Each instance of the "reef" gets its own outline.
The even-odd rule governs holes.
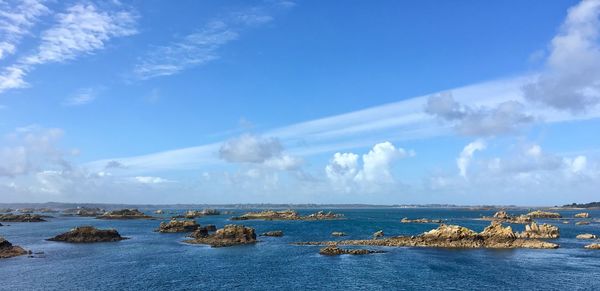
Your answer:
[[[358,249],[346,249],[338,248],[338,247],[334,245],[330,245],[320,249],[319,253],[322,255],[333,256],[348,254],[349,255],[363,255],[377,253],[385,253],[385,251],[378,250]]]
[[[60,234],[52,238],[46,240],[53,241],[65,242],[74,243],[84,243],[107,242],[114,242],[123,240],[128,238],[121,237],[117,230],[113,229],[98,229],[92,226],[81,226],[70,230],[70,231]]]
[[[599,250],[600,248],[600,243],[595,243],[591,244],[585,246],[586,249],[590,249]]]
[[[277,237],[282,237],[284,235],[283,231],[277,230],[275,231],[269,231],[261,234],[260,236],[264,236]]]
[[[107,211],[105,210],[100,208],[96,208],[78,207],[79,208],[68,209],[63,211],[63,214],[67,215],[71,215],[85,217],[94,217],[102,215]]]
[[[99,219],[154,219],[154,217],[150,216],[147,215],[137,209],[123,209],[121,210],[109,211],[97,217]]]
[[[558,213],[552,212],[548,212],[537,210],[526,214],[526,216],[533,218],[547,218],[554,219],[563,218],[561,217],[563,216]]]
[[[8,241],[6,240],[2,237],[0,237],[0,259],[5,258],[10,258],[12,257],[24,255],[30,253],[19,246],[16,246],[12,244]]]
[[[341,214],[336,214],[331,212],[327,212],[321,211],[308,215],[304,216],[300,215],[297,211],[291,210],[276,211],[272,210],[266,210],[259,212],[250,212],[237,217],[232,217],[231,220],[326,220],[339,219],[344,216]]]
[[[250,244],[256,243],[256,237],[255,230],[252,228],[246,227],[242,225],[227,225],[223,228],[218,230],[212,234],[208,234],[205,229],[198,230],[191,235],[193,239],[184,241],[187,243],[194,244],[206,244],[212,247],[225,247],[237,245]]]
[[[342,232],[332,232],[331,235],[334,236],[340,237],[342,236],[346,236],[346,233]]]
[[[439,219],[430,219],[424,218],[414,219],[410,219],[406,217],[402,219],[401,218],[401,223],[423,223],[427,224],[436,223],[443,223],[443,220]]]
[[[0,214],[0,221],[3,222],[44,222],[47,221],[41,217],[43,216],[32,214]]]

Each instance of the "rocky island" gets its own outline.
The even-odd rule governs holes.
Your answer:
[[[275,231],[269,231],[261,234],[261,236],[280,237],[284,236],[283,231],[277,230]]]
[[[526,215],[520,215],[516,216],[508,214],[506,211],[498,211],[491,217],[483,217],[483,220],[488,220],[495,221],[503,223],[518,224],[527,224],[532,222],[532,218]]]
[[[342,245],[404,247],[429,247],[452,248],[525,248],[550,249],[559,248],[558,244],[535,239],[521,238],[518,234],[514,232],[510,226],[504,227],[499,222],[492,222],[490,226],[486,227],[480,234],[470,229],[456,225],[448,225],[442,224],[437,228],[417,236],[399,236],[386,238],[357,240],[346,240],[334,242],[306,242],[294,243],[298,245],[329,245],[333,244]]]
[[[587,245],[586,244],[585,248],[588,249],[600,250],[600,243],[595,243]]]
[[[197,231],[192,234],[193,239],[184,241],[187,243],[194,244],[206,244],[212,247],[225,247],[237,245],[250,244],[256,243],[256,237],[255,230],[252,228],[246,227],[242,225],[227,225],[223,228],[218,230],[213,234],[209,234],[204,231]]]
[[[2,237],[0,237],[0,259],[5,258],[9,258],[22,255],[28,254],[28,252],[22,248],[18,246],[13,245]]]
[[[560,236],[559,228],[555,226],[547,224],[538,225],[536,222],[532,222],[530,225],[526,225],[524,232],[518,233],[518,237],[523,238],[527,238],[531,239],[535,238],[542,239],[550,239],[559,238]]]
[[[590,218],[590,214],[587,212],[580,212],[582,213],[578,213],[573,216],[576,218]]]
[[[192,220],[179,220],[173,219],[168,222],[161,222],[159,228],[155,230],[157,232],[166,233],[170,233],[191,232],[196,231],[200,226],[196,221]]]
[[[543,218],[550,219],[556,219],[563,218],[561,217],[563,216],[558,213],[552,212],[548,212],[537,210],[527,214],[525,215],[532,218],[545,219]]]
[[[83,243],[106,242],[114,242],[126,239],[119,234],[117,230],[113,229],[98,229],[92,226],[80,226],[82,227],[77,227],[65,233],[56,236],[52,238],[46,239],[49,241],[54,241],[74,243]]]
[[[586,233],[584,234],[580,234],[576,236],[577,239],[588,240],[593,239],[597,239],[597,236],[593,234]]]
[[[363,255],[377,253],[385,253],[385,251],[376,250],[358,249],[341,249],[334,245],[330,245],[320,249],[319,253],[322,255],[330,256],[345,255],[343,254],[354,255]]]
[[[106,212],[106,210],[99,208],[95,208],[79,207],[77,208],[67,209],[63,211],[63,214],[69,216],[92,217],[94,217],[102,215]]]
[[[99,219],[155,219],[154,217],[150,216],[147,215],[137,209],[123,209],[121,210],[109,211],[97,217]]]
[[[401,219],[401,223],[423,223],[427,224],[436,223],[443,223],[443,220],[439,219],[430,219],[424,218],[414,219],[410,219],[406,217],[405,217]]]
[[[44,222],[47,221],[43,219],[42,216],[33,214],[0,214],[0,221],[3,222]]]
[[[321,211],[308,215],[304,216],[300,215],[297,211],[291,210],[276,211],[272,210],[265,210],[260,212],[249,212],[240,216],[236,217],[232,217],[231,220],[328,220],[339,219],[344,216],[341,214],[336,214],[331,212],[327,212]]]

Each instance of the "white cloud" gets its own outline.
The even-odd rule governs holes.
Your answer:
[[[265,160],[263,164],[268,168],[285,171],[298,170],[302,165],[304,161],[300,158],[286,154],[282,154],[282,155]]]
[[[93,88],[84,88],[79,90],[75,93],[75,94],[63,102],[63,105],[68,106],[79,106],[87,104],[93,102],[96,98],[97,94],[97,90]]]
[[[262,163],[267,160],[281,155],[283,147],[277,139],[273,138],[265,138],[248,134],[244,134],[239,137],[231,139],[223,143],[223,144],[219,150],[219,156],[226,161],[236,163]]]
[[[386,183],[393,182],[393,178],[390,169],[393,161],[406,156],[409,154],[402,148],[397,149],[391,142],[384,142],[375,145],[367,154],[364,154],[362,158],[363,162],[363,169],[356,175],[355,179],[360,182],[377,183]]]
[[[484,150],[486,147],[486,143],[482,140],[477,140],[470,143],[466,146],[464,148],[457,159],[456,163],[459,170],[459,174],[464,178],[467,178],[467,171],[472,159],[475,152]]]
[[[587,167],[587,157],[585,156],[580,155],[572,159],[570,158],[566,158],[564,159],[564,163],[565,163],[569,172],[569,173],[576,174],[581,173],[585,171]]]
[[[14,54],[17,50],[17,46],[21,40],[25,35],[30,34],[30,30],[38,21],[41,16],[49,12],[49,10],[43,3],[43,1],[31,0],[26,0],[22,1],[0,1],[0,60],[11,54]]]
[[[535,81],[524,86],[523,90],[527,99],[561,110],[568,110],[574,112],[582,112],[600,103],[600,51],[600,0],[586,0],[569,9],[568,14],[558,34],[552,40],[549,54],[544,70]]]
[[[358,171],[358,155],[353,153],[341,153],[337,152],[339,153],[335,153],[333,157],[325,169],[326,174],[328,178],[333,184],[335,188],[348,192],[352,189],[350,184],[354,179]]]
[[[173,182],[173,181],[159,177],[149,176],[137,176],[133,179],[137,182],[143,184],[158,184],[169,183]]]

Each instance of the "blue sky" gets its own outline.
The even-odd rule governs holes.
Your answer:
[[[0,1],[0,200],[4,202],[36,201],[167,203],[309,202],[316,203],[426,203],[551,205],[598,199],[600,133],[600,1],[381,1],[376,4],[366,1],[178,1]]]

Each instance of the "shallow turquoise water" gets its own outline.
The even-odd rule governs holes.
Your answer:
[[[46,253],[38,258],[18,257],[0,261],[0,290],[200,290],[239,289],[250,290],[283,289],[291,290],[306,289],[420,290],[429,289],[464,290],[498,289],[505,290],[600,290],[600,251],[582,249],[589,241],[576,240],[575,235],[582,233],[600,234],[600,223],[583,226],[540,220],[558,225],[561,229],[560,248],[555,250],[515,250],[404,248],[383,248],[387,253],[362,256],[349,256],[329,257],[318,255],[318,246],[293,246],[289,242],[337,239],[330,236],[331,231],[342,231],[349,234],[348,239],[368,237],[380,228],[388,235],[417,234],[436,227],[432,224],[403,224],[398,221],[403,217],[418,218],[422,217],[449,219],[448,223],[457,224],[481,231],[489,222],[474,219],[486,215],[492,215],[494,211],[454,209],[335,209],[332,211],[345,214],[347,219],[334,221],[240,221],[234,222],[256,228],[257,233],[273,230],[284,230],[285,237],[258,237],[261,241],[254,245],[220,248],[183,244],[184,234],[160,234],[152,231],[160,224],[157,220],[104,221],[91,218],[55,217],[44,223],[15,223],[0,227],[0,235],[15,244],[34,251],[42,251]],[[132,239],[114,243],[70,244],[43,240],[80,225],[116,228],[123,235]],[[219,227],[233,222],[227,220],[231,215],[198,218],[199,224],[215,224]],[[578,211],[560,211],[564,217],[570,217]],[[594,218],[600,218],[600,211],[589,211]],[[514,230],[522,231],[523,225],[513,225]],[[302,213],[311,213],[315,210],[301,210]],[[508,211],[515,214],[520,211]]]

